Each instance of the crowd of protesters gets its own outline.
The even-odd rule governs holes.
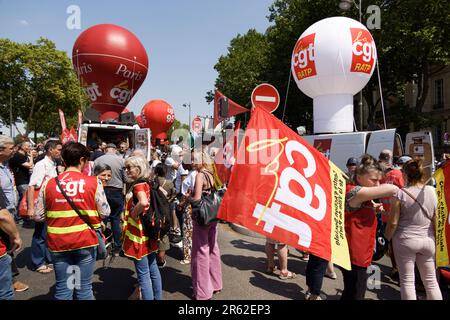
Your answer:
[[[202,226],[192,219],[190,203],[215,188],[213,160],[205,150],[192,151],[185,144],[152,148],[149,162],[143,150],[130,150],[126,142],[116,144],[100,142],[91,150],[78,143],[62,144],[55,139],[34,147],[27,141],[15,145],[13,139],[0,135],[0,269],[0,299],[13,299],[14,293],[28,290],[28,285],[20,281],[14,254],[23,247],[17,225],[32,224],[34,228],[30,254],[33,270],[39,273],[55,272],[56,284],[55,299],[94,299],[92,284],[98,245],[97,231],[110,228],[112,233],[113,255],[129,258],[133,261],[138,281],[136,297],[146,300],[162,300],[162,278],[159,270],[166,265],[165,252],[173,247],[182,249],[183,256],[180,264],[191,264],[192,299],[205,301],[220,292],[223,286],[217,222]],[[399,276],[402,299],[415,299],[416,265],[428,299],[443,299],[436,279],[435,256],[435,225],[437,201],[433,187],[426,184],[421,161],[404,155],[394,161],[391,150],[382,150],[378,160],[369,155],[348,159],[346,172],[345,227],[351,262],[351,270],[342,270],[344,288],[341,300],[363,300],[367,287],[368,267],[372,264],[374,252],[378,250],[376,235],[377,229],[383,228],[392,266],[391,277]],[[151,199],[149,190],[156,183],[167,200],[171,218],[169,233],[157,240],[148,237],[139,218],[148,211]],[[333,263],[304,251],[301,259],[307,260],[306,277],[307,288],[305,300],[322,300],[326,298],[321,292],[323,277],[337,279]],[[294,279],[298,276],[288,269],[289,247],[267,237],[265,249],[267,256],[266,272],[282,279]],[[68,276],[67,269],[71,266],[78,266],[81,272],[80,287],[71,289],[67,285]],[[26,203],[25,214],[19,214],[22,202]],[[187,156],[194,161],[183,161]],[[278,255],[278,267],[274,254]]]

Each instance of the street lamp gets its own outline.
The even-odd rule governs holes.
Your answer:
[[[191,104],[189,101],[189,103],[185,103],[184,102],[183,107],[189,107],[189,132],[191,132]]]
[[[344,11],[348,11],[351,7],[353,3],[355,6],[359,11],[359,22],[362,23],[362,6],[361,4],[362,0],[359,0],[359,4],[358,6],[354,0],[341,0],[339,4],[339,8]],[[363,100],[362,89],[359,94],[360,98],[359,99],[358,107],[359,111],[359,123],[360,129],[362,132],[363,128]]]

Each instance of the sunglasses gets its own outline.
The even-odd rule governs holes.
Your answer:
[[[132,170],[130,169],[136,166],[125,166],[125,170],[129,170],[127,171]]]

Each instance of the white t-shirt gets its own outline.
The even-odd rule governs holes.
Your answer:
[[[182,176],[187,176],[189,172],[189,171],[184,169],[182,165],[181,163],[176,172],[175,188],[177,193],[180,193],[181,191]]]
[[[185,195],[189,189],[190,189],[193,194],[194,189],[196,176],[198,172],[196,171],[198,170],[193,170],[191,171],[190,171],[186,178],[182,183],[182,186],[181,193]]]
[[[56,163],[52,159],[46,156],[44,158],[36,163],[33,169],[33,172],[30,178],[29,186],[34,186],[35,189],[40,188],[43,184],[45,182],[52,178],[57,176],[56,167]]]
[[[177,175],[177,169],[176,169],[173,167],[175,164],[176,163],[174,159],[170,157],[167,157],[165,161],[165,165],[167,166],[167,170],[166,179],[172,181],[173,181],[176,179]]]

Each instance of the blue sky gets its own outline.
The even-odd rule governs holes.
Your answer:
[[[0,0],[0,37],[19,42],[35,42],[41,35],[55,42],[58,49],[71,53],[74,42],[80,33],[95,24],[106,23],[116,24],[129,30],[135,34],[146,48],[149,59],[149,70],[146,80],[129,104],[127,108],[137,114],[145,103],[154,99],[163,99],[174,107],[176,118],[187,124],[189,117],[188,109],[183,107],[183,103],[191,103],[192,118],[196,115],[213,115],[213,104],[207,104],[204,98],[207,91],[213,89],[217,74],[213,67],[221,55],[225,55],[231,39],[238,34],[243,34],[252,28],[263,33],[269,25],[267,17],[272,0],[170,0],[86,1],[82,0],[62,1],[53,0],[21,1]],[[81,29],[70,30],[65,26],[69,15],[66,11],[70,5],[78,5],[81,11]]]

